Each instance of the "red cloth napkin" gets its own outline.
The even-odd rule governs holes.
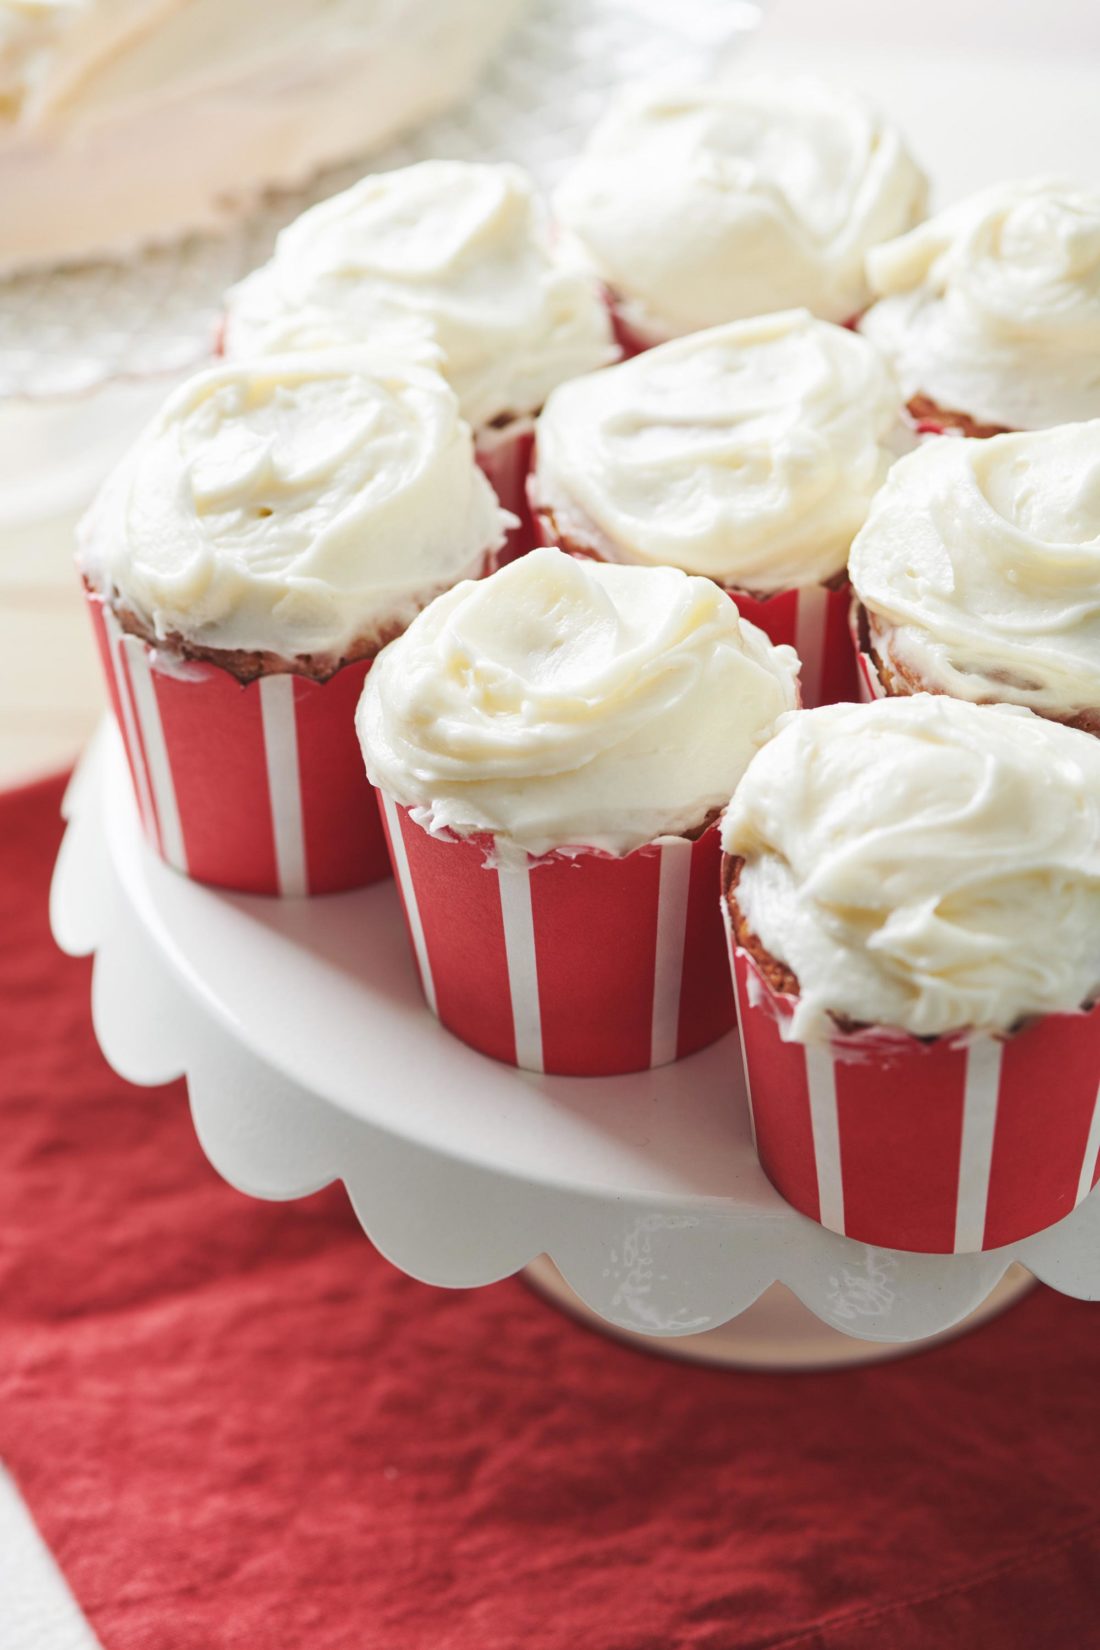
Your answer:
[[[285,1207],[249,1201],[220,1182],[199,1154],[180,1087],[138,1092],[112,1076],[95,1049],[89,1021],[89,968],[54,951],[44,917],[61,786],[53,782],[0,801],[0,1451],[105,1650],[931,1650],[1040,1650],[1100,1643],[1100,1309],[1041,1290],[998,1320],[949,1346],[869,1370],[783,1378],[709,1371],[629,1351],[560,1317],[515,1280],[469,1294],[432,1290],[401,1277],[370,1249],[337,1190]]]

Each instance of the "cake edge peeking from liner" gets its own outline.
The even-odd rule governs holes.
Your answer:
[[[867,253],[867,272],[876,299],[859,320],[859,330],[876,345],[893,367],[918,430],[985,437],[1100,417],[1100,375],[1092,368],[1100,349],[1100,189],[1060,178],[1039,178],[998,183],[951,205],[919,226]]]
[[[849,566],[853,592],[852,632],[866,687],[873,696],[929,691],[979,703],[1014,703],[1096,735],[1100,729],[1100,420],[981,440],[932,441],[897,462],[877,496],[853,546]]]

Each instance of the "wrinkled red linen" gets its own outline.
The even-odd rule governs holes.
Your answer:
[[[960,1341],[886,1366],[810,1376],[735,1375],[637,1354],[571,1323],[512,1281],[467,1294],[432,1290],[403,1278],[370,1249],[337,1189],[288,1207],[249,1201],[220,1182],[200,1155],[180,1087],[139,1092],[112,1076],[96,1050],[89,1021],[89,966],[59,956],[46,932],[46,886],[59,835],[59,782],[0,799],[0,1452],[106,1650],[877,1650],[1053,1650],[1100,1644],[1100,1308],[1042,1291]]]

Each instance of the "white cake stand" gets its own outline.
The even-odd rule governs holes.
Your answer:
[[[164,867],[143,842],[117,735],[105,726],[69,790],[69,826],[53,881],[52,920],[58,943],[71,954],[96,953],[92,1014],[102,1050],[121,1076],[148,1086],[186,1075],[197,1134],[211,1163],[231,1184],[256,1197],[290,1200],[342,1179],[365,1231],[391,1262],[418,1279],[452,1288],[484,1284],[527,1268],[540,1290],[606,1329],[650,1346],[718,1362],[773,1367],[808,1367],[888,1356],[992,1313],[1038,1278],[1070,1295],[1100,1296],[1100,1195],[1091,1195],[1065,1222],[1033,1238],[981,1256],[922,1256],[876,1249],[829,1233],[787,1207],[764,1178],[753,1156],[735,1037],[658,1072],[598,1080],[538,1077],[489,1060],[449,1036],[422,1005],[392,884],[324,899],[280,901],[210,892]]]

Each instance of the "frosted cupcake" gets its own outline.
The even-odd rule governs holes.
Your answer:
[[[912,232],[870,253],[866,265],[876,299],[860,327],[892,363],[917,424],[924,430],[956,429],[974,438],[1100,417],[1100,190],[1054,179],[1000,184],[952,206]]]
[[[538,421],[536,466],[530,491],[545,537],[577,553],[612,562],[671,565],[714,580],[734,596],[742,612],[778,642],[794,643],[803,664],[803,698],[808,704],[855,695],[856,682],[847,628],[846,565],[851,544],[888,469],[903,410],[900,396],[877,352],[854,333],[814,318],[803,309],[734,323],[665,344],[614,368],[558,387]]]
[[[856,601],[856,637],[870,694],[904,694],[925,690],[978,702],[1007,702],[1024,705],[1040,714],[1100,734],[1100,420],[1037,432],[928,443],[895,465],[853,546],[849,569]]]
[[[196,376],[176,391],[107,481],[80,528],[79,558],[147,835],[170,864],[202,881],[251,892],[314,893],[349,887],[388,873],[376,803],[364,779],[353,729],[355,701],[375,655],[439,592],[488,569],[508,522],[474,459],[472,439],[450,388],[434,370],[358,349],[231,363]]]
[[[691,1053],[727,1031],[734,1022],[718,907],[718,810],[780,715],[797,704],[796,660],[749,625],[711,582],[670,569],[589,564],[545,547],[478,583],[464,583],[435,601],[381,656],[363,691],[356,721],[369,775],[379,792],[425,998],[446,1027],[486,1054],[535,1071],[596,1075],[642,1069]]]
[[[551,261],[545,216],[529,178],[515,166],[434,161],[373,175],[308,211],[280,234],[273,258],[229,292],[224,341],[228,356],[412,338],[437,348],[440,365],[459,397],[464,417],[475,432],[478,455],[506,508],[525,518],[525,484],[532,418],[557,383],[608,363],[619,355],[597,281],[582,272],[565,270]],[[530,536],[520,526],[509,541],[512,552],[530,547]]]
[[[764,1169],[790,1203],[834,1230],[887,1247],[945,1252],[995,1248],[1060,1220],[1093,1187],[1100,1141],[1100,832],[1100,744],[1018,707],[982,707],[937,696],[917,695],[860,706],[835,706],[792,717],[750,764],[723,820],[723,882],[757,1147]]]
[[[555,196],[556,213],[580,259],[606,283],[627,342],[635,349],[729,321],[790,307],[805,307],[822,318],[843,324],[859,314],[870,299],[863,264],[868,249],[905,231],[925,215],[926,183],[897,130],[852,96],[811,78],[732,75],[687,88],[634,87],[605,117]]]

